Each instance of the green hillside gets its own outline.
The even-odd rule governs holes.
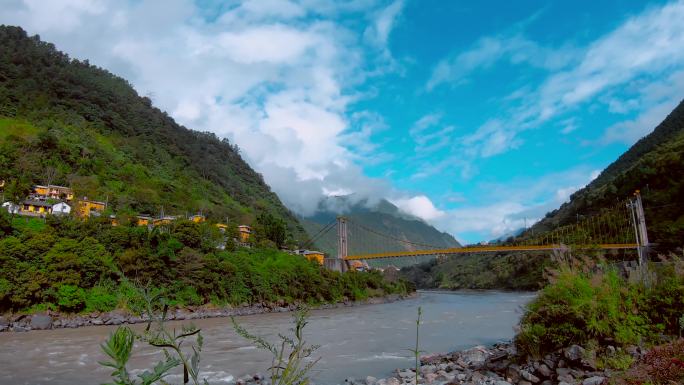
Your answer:
[[[214,221],[251,224],[263,212],[286,222],[290,233],[300,239],[304,233],[298,221],[266,184],[261,175],[255,172],[241,157],[237,146],[210,133],[197,132],[179,125],[164,112],[154,107],[148,98],[139,96],[127,81],[89,63],[72,59],[36,37],[30,37],[19,27],[0,26],[0,179],[8,180],[7,197],[20,199],[32,184],[47,183],[70,186],[75,190],[77,196],[106,201],[117,214],[130,215],[139,213],[158,214],[163,210],[166,214],[202,213]]]
[[[577,215],[590,215],[630,196],[637,190],[641,191],[650,241],[656,243],[656,252],[668,252],[682,246],[684,235],[684,172],[684,102],[681,102],[651,133],[640,140],[608,167],[592,182],[572,195],[569,201],[550,213],[521,236],[533,233],[539,233],[576,221]]]
[[[349,219],[348,232],[349,241],[348,248],[349,254],[358,254],[402,250],[409,250],[413,248],[426,248],[419,245],[412,245],[403,241],[432,246],[439,248],[461,247],[459,243],[449,234],[441,232],[430,225],[419,219],[403,213],[395,206],[387,200],[381,200],[377,203],[369,205],[366,200],[354,203],[349,202],[343,197],[330,197],[319,205],[319,211],[314,215],[300,220],[307,232],[313,236],[326,225],[335,219],[339,215],[343,215]],[[337,234],[334,230],[317,240],[315,247],[329,254],[336,254],[337,244]],[[398,258],[373,261],[372,264],[379,266],[390,264],[401,267],[414,264],[421,261],[433,259],[427,256],[418,258]],[[332,206],[341,210],[341,214],[331,210]],[[384,237],[367,230],[369,229],[388,237]]]

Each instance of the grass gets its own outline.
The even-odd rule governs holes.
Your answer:
[[[0,140],[3,140],[9,136],[12,135],[20,137],[27,139],[35,137],[42,129],[36,127],[25,121],[13,118],[0,117]]]
[[[27,230],[35,232],[39,232],[43,230],[46,226],[45,220],[43,218],[33,217],[26,217],[14,216],[12,223],[13,227],[23,232]]]

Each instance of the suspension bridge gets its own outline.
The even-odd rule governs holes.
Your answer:
[[[480,253],[510,253],[515,252],[562,251],[570,248],[576,250],[636,250],[639,264],[644,262],[647,248],[649,244],[641,196],[637,190],[632,198],[617,203],[612,207],[602,209],[599,213],[579,219],[574,223],[537,234],[524,233],[510,242],[501,242],[494,244],[483,244],[460,247],[446,247],[408,239],[402,233],[387,231],[383,232],[358,222],[352,217],[340,216],[323,227],[307,242],[306,246],[318,248],[326,252],[325,265],[334,270],[345,271],[355,261],[369,261],[381,259],[415,257],[424,257],[445,258],[450,255]]]

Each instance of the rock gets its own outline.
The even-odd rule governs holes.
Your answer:
[[[518,383],[518,385],[532,385],[532,383],[528,381],[524,380],[520,380]]]
[[[400,371],[398,372],[398,376],[403,379],[406,378],[416,377],[415,376],[415,372],[414,372],[411,370],[403,370],[405,371]]]
[[[481,346],[477,346],[470,349],[466,350],[461,353],[460,357],[467,365],[472,366],[481,366],[486,360],[489,356],[489,353],[485,347]]]
[[[426,373],[425,376],[425,382],[430,383],[434,382],[436,380],[437,376],[435,373]]]
[[[30,330],[31,330],[29,326],[14,325],[11,330],[15,332],[27,332]]]
[[[553,385],[553,382],[550,380],[545,380],[540,384],[543,385]]]
[[[105,323],[101,320],[103,319],[97,318],[93,318],[91,321],[92,324],[95,325],[102,325]]]
[[[560,385],[574,385],[574,383],[570,382],[561,381],[557,384]]]
[[[573,345],[563,350],[563,353],[565,358],[571,361],[576,362],[581,360],[584,356],[586,352],[585,349],[578,345]]]
[[[541,364],[537,369],[537,373],[539,373],[542,377],[546,378],[550,378],[551,377],[553,373],[551,369],[545,364]]]
[[[594,376],[592,377],[586,378],[582,383],[582,385],[599,385],[603,383],[605,379],[605,377],[599,376]]]
[[[511,365],[507,368],[505,373],[505,377],[509,379],[513,382],[515,383],[519,381],[520,379],[520,373],[517,365],[513,364],[514,365]]]
[[[494,385],[511,385],[510,383],[506,381],[499,380],[495,382],[494,381]]]
[[[535,384],[540,382],[540,379],[536,376],[530,373],[529,371],[525,370],[521,370],[520,373],[521,376],[526,380],[532,383],[536,383]]]
[[[371,376],[367,376],[365,382],[366,385],[376,385],[377,381],[377,379],[376,378]]]
[[[253,375],[253,379],[256,381],[263,381],[265,378],[265,376],[261,373],[258,372]]]
[[[43,314],[36,314],[31,317],[30,325],[32,329],[41,330],[46,330],[52,328],[52,319],[49,315]]]
[[[393,377],[391,377],[386,380],[386,385],[401,385],[401,383],[398,378]]]

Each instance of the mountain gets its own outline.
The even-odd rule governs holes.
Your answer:
[[[238,146],[207,132],[193,131],[176,123],[168,114],[154,107],[150,99],[139,95],[127,81],[89,63],[71,58],[37,36],[31,37],[20,27],[0,26],[0,180],[7,180],[6,193],[20,197],[32,184],[47,183],[72,187],[77,196],[106,201],[117,214],[132,215],[140,213],[157,214],[161,212],[168,214],[202,213],[212,220],[252,224],[261,213],[285,222],[290,233],[296,238],[303,238],[304,231],[297,219],[281,202],[259,174],[252,169],[240,155]]]
[[[310,236],[314,236],[326,225],[333,222],[340,214],[348,218],[348,235],[349,239],[348,250],[349,254],[359,254],[363,253],[427,248],[427,245],[441,248],[460,247],[458,241],[448,234],[440,231],[420,219],[403,212],[390,202],[384,199],[374,202],[364,199],[355,201],[348,197],[328,197],[319,202],[318,210],[314,215],[300,219]],[[329,254],[336,254],[337,245],[337,233],[332,230],[317,240],[314,246]],[[376,266],[391,264],[399,266],[416,263],[416,258],[403,258],[388,260],[379,260],[374,262]],[[417,260],[429,259],[432,257],[424,257]]]
[[[572,194],[569,201],[556,210],[550,212],[540,221],[523,234],[538,233],[571,223],[576,220],[577,215],[590,215],[599,211],[631,196],[637,190],[641,190],[650,242],[655,242],[657,251],[665,253],[683,246],[684,232],[684,168],[684,100],[649,134],[637,142],[627,151],[611,164],[594,180],[584,188]]]

